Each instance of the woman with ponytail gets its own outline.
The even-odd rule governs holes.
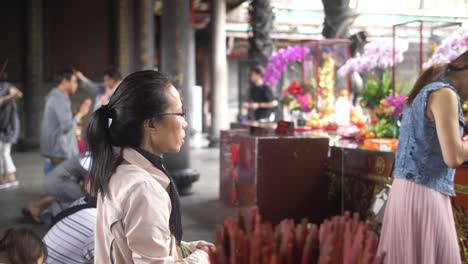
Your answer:
[[[97,206],[97,217],[95,241],[95,263],[208,263],[208,249],[212,244],[202,241],[187,243],[182,241],[182,228],[179,196],[174,182],[164,167],[163,154],[179,152],[184,142],[186,122],[179,93],[164,75],[156,71],[140,71],[127,76],[119,85],[107,105],[103,106],[96,111],[89,122],[87,130],[87,138],[93,160],[90,173],[91,191],[98,197]]]
[[[455,195],[454,188],[454,178],[455,168],[468,159],[468,142],[462,140],[465,123],[461,103],[468,99],[468,51],[466,51],[451,63],[434,65],[423,72],[416,82],[413,89],[409,94],[403,116],[398,148],[396,154],[396,164],[393,183],[385,209],[378,254],[386,253],[386,263],[392,264],[417,263],[433,264],[442,263],[461,263],[460,253],[451,204],[450,197]]]

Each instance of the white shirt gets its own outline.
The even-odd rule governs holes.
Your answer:
[[[48,257],[46,261],[47,264],[54,264],[58,263],[62,264],[87,263],[94,263],[94,234],[96,222],[96,208],[86,208],[64,218],[54,225],[48,232],[43,239],[48,249]],[[83,197],[71,205],[72,206],[84,203]]]

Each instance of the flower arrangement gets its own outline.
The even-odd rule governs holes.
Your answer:
[[[380,104],[376,111],[376,114],[379,119],[397,120],[402,113],[403,111],[404,106],[406,102],[406,96],[403,95],[395,96],[392,94],[388,95],[385,99],[381,100]]]
[[[364,48],[364,52],[361,56],[353,58],[348,59],[344,65],[339,68],[338,73],[341,77],[356,72],[368,72],[373,69],[377,67],[381,69],[385,69],[389,67],[393,66],[393,38],[380,38],[368,43]],[[396,63],[399,63],[403,61],[403,55],[408,49],[409,45],[407,41],[398,39],[395,42],[395,55]]]
[[[290,85],[284,88],[282,94],[282,103],[291,111],[295,111],[295,110],[303,112],[311,112],[313,105],[313,96],[312,98],[313,87],[310,85],[300,84],[293,80]]]
[[[375,124],[366,128],[365,133],[367,135],[367,138],[397,138],[399,133],[399,129],[398,122],[401,114],[402,114],[406,101],[406,97],[403,95],[395,96],[391,94],[381,101],[380,104],[375,113],[378,119]]]
[[[295,46],[291,46],[285,49],[281,49],[276,53],[272,55],[269,59],[269,63],[266,68],[264,74],[263,78],[264,82],[268,85],[275,86],[277,85],[282,75],[286,70],[289,63],[295,61],[302,60],[306,54],[310,53],[310,49],[302,46],[297,45]]]
[[[434,54],[430,60],[423,65],[423,68],[427,68],[436,63],[447,63],[452,61],[468,49],[468,25],[465,26],[458,29],[451,35],[445,39],[442,43],[436,50]]]

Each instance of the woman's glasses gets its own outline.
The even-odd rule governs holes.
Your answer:
[[[182,112],[178,113],[161,113],[157,114],[157,116],[161,116],[174,115],[179,116],[185,119],[187,115],[186,114],[186,110],[184,109],[183,108]]]

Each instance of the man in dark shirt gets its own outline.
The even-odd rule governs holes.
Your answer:
[[[270,121],[274,121],[274,115],[278,102],[275,98],[271,90],[268,86],[264,84],[263,79],[263,74],[264,70],[261,66],[257,66],[252,69],[250,75],[250,79],[252,86],[250,90],[250,95],[249,102],[243,103],[243,108],[250,109],[254,110],[254,120]]]

